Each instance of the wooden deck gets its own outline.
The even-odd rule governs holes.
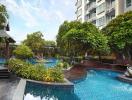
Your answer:
[[[64,71],[65,78],[69,79],[70,80],[74,80],[79,79],[85,76],[87,72],[87,69],[105,69],[117,71],[124,72],[126,70],[126,66],[122,65],[117,65],[119,64],[115,65],[114,65],[103,63],[92,61],[84,61],[83,63],[75,65],[74,67],[67,71]]]

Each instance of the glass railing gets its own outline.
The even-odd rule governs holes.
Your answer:
[[[106,11],[110,11],[111,9],[115,8],[115,2],[115,1],[108,4],[106,4]]]

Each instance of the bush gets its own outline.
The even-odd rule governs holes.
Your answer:
[[[19,59],[10,59],[8,63],[9,65],[9,70],[11,71],[20,77],[30,79],[39,81],[54,82],[63,82],[64,80],[64,78],[63,73],[61,69],[56,67],[57,68],[50,68],[48,69],[41,64],[37,64],[33,65],[29,63],[23,61]]]
[[[70,67],[71,67],[69,63],[65,62],[61,62],[57,64],[56,67],[60,67],[61,68],[66,69]]]
[[[16,57],[22,59],[30,58],[33,57],[33,52],[32,51],[28,46],[24,45],[21,45],[17,46],[17,47],[13,52]]]
[[[46,77],[43,79],[47,82],[64,82],[64,76],[62,71],[63,70],[58,67],[54,67],[56,68],[51,68],[47,69]]]

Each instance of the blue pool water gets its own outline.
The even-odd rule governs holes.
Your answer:
[[[0,58],[0,64],[5,64],[6,63],[6,59],[2,58]]]
[[[46,61],[42,63],[48,68],[54,67],[56,65],[58,65],[56,64],[60,61],[58,59],[54,58],[46,58],[48,59],[43,59]],[[32,63],[33,64],[39,63],[35,60],[37,59],[28,59],[28,62]]]
[[[49,62],[45,62],[44,65],[47,67],[54,67],[56,65],[58,65],[56,64],[60,61],[59,60],[54,58],[49,58],[51,59],[47,59],[45,60]]]
[[[66,90],[62,88],[56,89],[58,88],[44,87],[43,85],[43,88],[32,84],[27,85],[26,89],[25,94],[24,100],[132,100],[132,85],[118,81],[117,79],[117,75],[121,74],[119,73],[110,71],[100,70],[89,70],[86,77],[80,80],[78,80],[74,81],[75,86],[74,87],[74,92],[72,91]]]

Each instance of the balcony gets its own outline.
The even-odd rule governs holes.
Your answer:
[[[96,8],[96,2],[93,2],[89,4],[87,8],[89,11],[90,11]]]
[[[91,2],[88,0],[86,0],[86,4],[89,4]]]
[[[86,15],[88,15],[90,13],[87,9],[86,11]]]
[[[113,12],[111,11],[115,11],[115,1],[113,2],[108,4],[107,2],[106,7],[106,12],[107,14]]]
[[[110,16],[112,17],[107,17],[106,20],[106,24],[108,24],[111,20],[115,18],[115,16]]]
[[[82,3],[82,0],[78,0],[80,1],[77,1],[75,5],[77,8],[81,7]]]
[[[96,14],[94,14],[91,16],[89,16],[91,17],[87,20],[91,22],[96,20]]]

